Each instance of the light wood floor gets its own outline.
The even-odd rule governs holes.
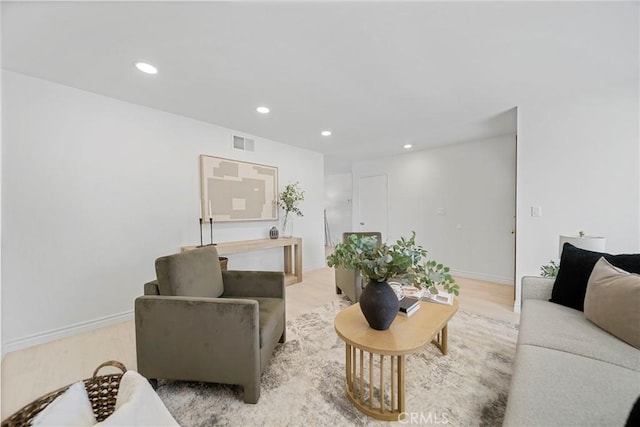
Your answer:
[[[0,416],[3,420],[24,405],[53,390],[83,378],[88,378],[99,364],[107,360],[119,360],[129,369],[136,369],[134,321],[128,321],[122,323],[25,349],[7,354],[1,361],[1,392],[0,399],[1,407]],[[484,315],[489,317],[518,323],[519,315],[513,312],[513,287],[463,278],[456,278],[461,288],[459,303],[460,310]],[[292,319],[301,314],[336,299],[333,269],[326,268],[305,273],[303,282],[287,287],[287,318]]]

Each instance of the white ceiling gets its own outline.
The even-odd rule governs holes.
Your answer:
[[[2,2],[2,68],[235,129],[251,134],[325,153],[330,164],[344,164],[352,159],[403,152],[402,145],[411,142],[416,149],[514,132],[513,115],[506,112],[524,101],[546,99],[638,79],[638,39],[639,3],[584,2],[326,2]],[[145,76],[132,66],[141,59],[158,66],[159,75]],[[263,104],[271,108],[270,115],[259,115],[254,108]],[[330,138],[319,136],[324,128],[334,131]]]

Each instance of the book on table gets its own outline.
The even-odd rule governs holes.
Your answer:
[[[417,311],[420,307],[420,299],[413,297],[403,297],[399,302],[399,315],[410,316]]]
[[[421,299],[424,301],[432,302],[447,305],[453,305],[453,299],[454,295],[440,290],[437,294],[431,294],[427,289],[423,295]]]

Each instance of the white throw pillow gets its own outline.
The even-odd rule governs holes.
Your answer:
[[[134,371],[127,371],[121,379],[117,396],[114,413],[101,422],[96,424],[96,426],[147,426],[151,427],[170,426],[179,426],[149,383],[146,378]]]
[[[42,411],[33,419],[32,426],[53,426],[60,427],[65,426],[82,427],[95,425],[96,419],[87,393],[83,382],[80,381],[70,386],[64,393],[55,399]]]

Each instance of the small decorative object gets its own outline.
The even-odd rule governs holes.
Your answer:
[[[556,261],[551,260],[547,265],[540,266],[541,272],[540,276],[548,278],[556,278],[559,270],[559,266],[554,262]]]
[[[288,214],[293,213],[299,216],[304,216],[298,206],[299,202],[304,201],[304,191],[299,186],[299,182],[294,182],[296,183],[286,185],[284,191],[279,194],[278,200],[278,204],[284,211],[284,217],[282,225],[282,237],[289,238],[287,237],[292,237],[292,219]]]
[[[269,231],[269,235],[270,239],[277,239],[279,236],[279,232],[277,228],[278,227],[273,226]]]
[[[412,232],[412,237],[407,240],[403,237],[392,246],[378,242],[376,237],[351,235],[347,242],[336,245],[334,252],[326,258],[330,267],[340,267],[359,270],[368,282],[360,297],[360,307],[367,321],[373,329],[384,330],[389,327],[398,313],[399,306],[398,297],[386,280],[391,278],[400,283],[426,289],[433,294],[437,294],[439,287],[451,294],[459,295],[459,287],[449,272],[449,268],[433,260],[421,262],[427,253],[425,249],[415,243],[415,232]]]

